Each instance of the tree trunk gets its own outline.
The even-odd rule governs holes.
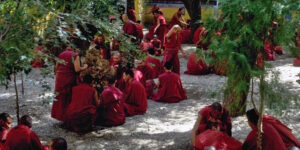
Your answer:
[[[23,72],[21,72],[21,76],[22,86],[22,94],[24,97],[24,79]]]
[[[193,35],[195,31],[198,27],[197,23],[196,25],[195,23],[199,20],[201,19],[201,5],[200,0],[181,0],[184,4],[185,7],[188,12],[190,17],[191,17],[191,37],[189,38],[193,39]]]
[[[14,85],[16,96],[16,106],[17,120],[19,123],[19,99],[17,86],[16,79],[16,74],[15,71],[13,75]]]
[[[259,112],[258,116],[259,114],[259,119],[257,125],[258,130],[257,137],[257,148],[258,150],[262,150],[262,124],[263,116],[264,100],[265,84],[265,78],[263,73],[260,77],[260,84],[259,88],[260,96],[260,105]],[[262,70],[265,71],[264,69]],[[265,67],[261,67],[263,68]]]
[[[239,91],[237,90],[240,82],[239,80],[228,80],[227,82],[227,86],[224,93],[224,99],[223,103],[228,110],[231,117],[235,117],[240,116],[245,114],[246,110],[247,98],[250,86],[250,77],[247,75],[245,75],[244,80],[247,84],[246,89],[242,91]]]

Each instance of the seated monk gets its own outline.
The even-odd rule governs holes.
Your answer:
[[[265,58],[268,62],[269,61],[275,60],[275,54],[276,56],[273,43],[270,42],[266,40],[264,43],[265,54]]]
[[[262,145],[261,145],[263,150],[285,150],[286,148],[284,143],[280,135],[273,126],[273,125],[263,121],[262,124],[262,131],[263,129],[262,138]],[[256,150],[257,148],[257,134],[258,130],[257,126],[259,118],[259,117],[254,109],[251,109],[246,112],[247,117],[249,126],[253,129],[252,130],[247,137],[242,146],[242,149],[245,150]]]
[[[126,116],[140,115],[145,113],[147,110],[147,104],[148,106],[147,100],[147,96],[146,91],[143,85],[139,82],[134,79],[134,74],[132,70],[131,69],[127,69],[123,74],[123,77],[126,83],[126,88],[122,99],[124,103],[124,108]]]
[[[31,131],[30,129],[32,126],[32,120],[30,116],[26,115],[25,115],[20,118],[19,125],[11,129],[7,136],[5,144],[5,147],[10,150],[46,150],[47,148],[42,145],[38,137],[35,132]]]
[[[156,34],[153,36],[153,40],[152,38],[151,43],[152,43],[155,53],[156,56],[160,56],[162,53],[162,44],[161,40],[159,40]]]
[[[122,91],[124,91],[126,86],[125,81],[124,82],[122,75],[123,77],[123,73],[125,69],[122,65],[122,61],[121,56],[119,52],[115,52],[117,53],[113,53],[112,58],[111,64],[110,64],[114,71],[114,75],[117,81],[116,83],[116,87]]]
[[[140,49],[143,51],[141,52],[147,53],[147,51],[149,48],[153,48],[153,46],[149,38],[147,36],[142,43],[141,42]]]
[[[124,106],[122,99],[123,93],[117,88],[115,86],[116,81],[114,76],[108,76],[107,78],[108,86],[102,93],[100,98],[101,102],[101,104],[98,110],[97,125],[108,126],[116,126],[121,125],[125,123],[125,119]]]
[[[136,34],[139,45],[140,44],[144,36],[143,31],[143,27],[144,29],[143,25],[142,25],[140,20],[138,20],[136,24],[136,30],[137,36]]]
[[[203,25],[203,21],[202,23],[201,21],[199,26],[194,33],[193,38],[193,43],[199,48],[203,48],[201,49],[207,50],[210,43],[209,42],[204,40],[205,36],[207,35],[207,31],[205,27]]]
[[[174,103],[178,102],[182,100],[187,99],[186,93],[185,89],[183,89],[180,77],[179,75],[171,71],[172,69],[172,65],[170,62],[166,62],[164,66],[165,71],[166,72],[158,76],[159,80],[158,86],[157,84],[158,89],[157,93],[153,96],[152,100],[161,102]]]
[[[99,104],[98,95],[96,89],[91,86],[92,80],[93,80],[91,75],[86,75],[82,78],[84,83],[76,86],[72,88],[72,99],[71,103],[67,109],[66,114],[66,120],[65,122],[68,128],[73,131],[78,132],[85,132],[91,130],[93,124],[95,120],[97,108],[95,107],[99,106]]]
[[[0,116],[0,143],[4,143],[6,139],[7,135],[9,132],[10,126],[11,128],[12,119],[10,115],[6,113],[1,113]]]
[[[213,129],[213,127],[215,127],[220,131],[225,133],[229,136],[231,136],[231,130],[232,126],[230,117],[228,112],[226,108],[219,103],[217,102],[212,103],[214,104],[205,107],[199,111],[197,120],[192,130],[192,141],[193,145],[197,147],[199,145],[195,145],[195,141],[198,135],[205,131],[209,129]]]
[[[136,78],[136,76],[135,75],[135,79],[141,82],[144,86],[146,90],[147,96],[147,97],[151,97],[153,93],[153,90],[155,86],[155,84],[153,80],[155,75],[155,73],[151,66],[147,64],[146,63],[144,60],[138,60],[137,62],[138,64],[136,70],[140,71],[142,73],[140,79]]]
[[[262,124],[264,133],[263,134],[263,149],[270,148],[276,149],[277,148],[281,148],[283,144],[284,148],[282,149],[291,149],[294,147],[300,147],[300,144],[296,137],[292,134],[291,130],[278,120],[272,116],[264,115],[263,118]],[[243,145],[243,149],[251,149],[252,147],[256,147],[256,145],[257,125],[258,119],[259,117],[254,109],[250,109],[252,110],[248,110],[246,114],[248,119],[249,125],[252,129],[252,130],[249,134]],[[270,146],[275,143],[279,145]]]
[[[122,20],[124,23],[124,24],[122,28],[124,33],[128,36],[129,36],[129,38],[130,40],[135,42],[136,40],[132,37],[136,37],[137,35],[137,31],[135,23],[128,19],[128,16],[125,14],[122,15]]]
[[[49,150],[67,150],[67,143],[65,139],[60,137],[59,138],[55,138],[51,140],[49,146]]]
[[[149,48],[148,51],[148,56],[146,58],[146,62],[145,60],[146,64],[147,64],[152,67],[152,68],[154,72],[154,78],[156,78],[161,74],[164,72],[163,66],[162,65],[160,59],[154,56],[155,54],[155,52],[153,48]]]
[[[196,150],[205,150],[205,147],[212,146],[213,146],[218,150],[240,150],[242,145],[242,143],[226,134],[226,133],[219,131],[218,132],[218,127],[213,127],[213,129],[209,129],[196,136],[194,148]]]
[[[198,75],[208,74],[210,71],[209,67],[205,64],[204,60],[200,59],[197,58],[197,53],[194,53],[190,54],[190,55],[188,59],[187,67],[187,71],[184,72],[185,74]]]

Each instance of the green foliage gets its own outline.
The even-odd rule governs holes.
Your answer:
[[[227,62],[227,66],[226,70],[228,79],[227,83],[227,87],[225,91],[225,99],[224,103],[228,105],[230,112],[237,112],[246,105],[244,102],[246,100],[250,83],[250,79],[264,74],[264,64],[263,68],[259,68],[256,63],[258,54],[261,53],[264,60],[265,56],[264,47],[264,41],[269,41],[277,45],[289,45],[294,35],[294,22],[285,20],[284,16],[291,13],[290,10],[297,10],[300,2],[291,0],[242,0],[244,1],[236,0],[220,0],[220,7],[222,11],[220,20],[210,19],[206,22],[205,26],[208,32],[206,39],[212,43],[209,48],[213,50],[215,56],[214,65],[225,61]],[[214,33],[221,32],[221,37]],[[277,26],[274,21],[278,23]]]

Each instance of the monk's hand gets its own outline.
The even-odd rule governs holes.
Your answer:
[[[88,68],[88,65],[86,64],[84,64],[82,68],[82,70],[84,70]]]
[[[187,58],[187,55],[185,51],[182,51],[183,56],[186,58]]]

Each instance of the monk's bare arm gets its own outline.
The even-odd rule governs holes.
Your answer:
[[[167,40],[172,34],[174,30],[174,26],[173,26],[166,35]]]
[[[193,147],[195,144],[195,142],[197,131],[199,127],[202,117],[200,114],[199,114],[196,121],[192,130],[192,141]]]
[[[158,81],[157,86],[159,89],[160,85],[160,81]]]
[[[75,59],[74,64],[74,66],[75,72],[79,72],[86,69],[88,66],[88,65],[86,64],[85,63],[83,67],[80,66],[80,59],[78,55]]]
[[[57,61],[56,64],[54,72],[56,75],[56,71],[58,70],[59,63]]]
[[[98,92],[96,90],[94,96],[95,102],[97,107],[100,106],[100,99],[98,97]]]
[[[180,45],[180,50],[184,57],[187,57],[187,54],[186,53]]]
[[[159,27],[160,25],[160,22],[158,18],[157,19],[157,25],[154,29],[154,34]]]

